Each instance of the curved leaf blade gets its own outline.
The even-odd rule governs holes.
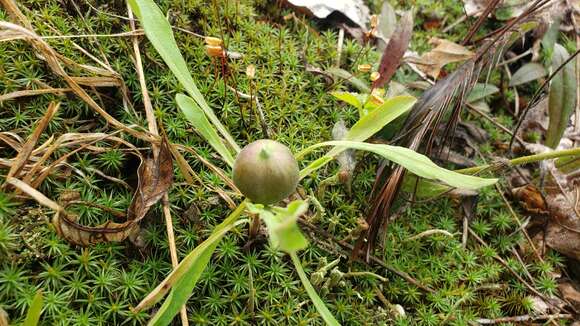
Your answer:
[[[190,97],[180,94],[176,94],[176,101],[178,106],[197,131],[218,153],[227,164],[233,167],[234,159],[231,153],[218,135],[216,131],[207,119],[204,113],[196,102]]]
[[[487,179],[458,173],[438,166],[427,157],[412,150],[404,147],[381,144],[372,144],[363,142],[347,141],[328,141],[311,146],[309,149],[313,149],[325,146],[338,146],[371,152],[402,166],[414,174],[427,179],[438,180],[457,188],[474,190],[497,183],[497,179]]]
[[[357,121],[345,136],[343,140],[352,141],[364,141],[382,129],[383,127],[411,109],[417,100],[411,96],[397,96],[387,100],[380,106]],[[300,177],[302,178],[322,167],[329,162],[338,154],[345,150],[345,148],[337,147],[331,150],[324,156],[312,162],[300,172]],[[297,154],[297,158],[302,158],[312,147]]]
[[[132,10],[134,11],[143,26],[146,36],[170,69],[189,94],[203,111],[232,148],[237,152],[241,150],[233,138],[214,113],[195,84],[187,65],[180,52],[175,39],[171,26],[160,9],[153,0],[128,0]]]
[[[298,273],[299,277],[309,296],[313,302],[317,310],[327,325],[334,326],[338,326],[340,325],[329,310],[326,305],[318,295],[316,291],[310,282],[305,272],[304,271],[299,258],[295,253],[291,253],[290,255],[294,265]]]
[[[34,326],[38,325],[42,311],[43,301],[43,296],[42,291],[38,290],[36,293],[26,316],[26,318],[22,325],[25,326]]]
[[[568,125],[571,116],[575,108],[577,92],[576,87],[576,78],[574,60],[572,60],[556,75],[553,78],[550,85],[548,106],[549,116],[549,123],[546,135],[546,146],[553,148],[557,147]],[[552,69],[554,71],[564,63],[570,57],[565,48],[559,44],[555,44],[552,60]]]

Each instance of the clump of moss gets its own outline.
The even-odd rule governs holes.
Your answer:
[[[276,15],[266,15],[264,2],[245,0],[217,6],[203,1],[160,1],[173,25],[204,35],[223,37],[229,50],[244,54],[241,58],[228,60],[226,67],[206,55],[202,39],[176,31],[177,40],[203,95],[236,138],[247,143],[263,137],[251,104],[240,99],[223,84],[224,71],[237,90],[258,95],[274,138],[289,146],[293,152],[331,137],[331,129],[339,117],[352,126],[358,115],[355,109],[340,106],[328,95],[329,87],[323,78],[305,71],[306,63],[325,69],[335,64],[337,35],[333,30],[313,32],[318,27],[306,19],[283,20],[289,9],[276,10]],[[494,189],[484,191],[472,229],[491,246],[470,241],[467,250],[460,245],[460,220],[454,215],[455,205],[450,199],[414,206],[390,224],[385,244],[376,255],[436,291],[429,294],[381,268],[354,263],[352,269],[370,271],[388,278],[386,284],[372,277],[350,277],[327,283],[323,298],[340,322],[348,326],[380,323],[439,325],[445,320],[452,324],[466,324],[478,316],[504,316],[529,310],[527,293],[493,257],[497,254],[507,254],[519,237],[513,234],[516,228]],[[141,225],[145,246],[137,248],[129,242],[77,248],[60,239],[49,224],[52,212],[29,203],[16,207],[12,198],[0,191],[0,303],[15,323],[21,322],[37,289],[44,290],[44,325],[143,325],[149,317],[147,312],[135,313],[130,309],[172,270],[161,211],[154,208]],[[188,316],[195,325],[264,324],[316,325],[321,322],[313,306],[303,304],[308,298],[287,258],[265,244],[247,247],[247,229],[227,234],[203,275],[188,305]],[[82,200],[121,210],[128,208],[137,166],[129,153],[105,143],[97,143],[105,152],[82,151],[68,158],[71,169],[57,169],[38,189],[55,200],[65,191],[77,191]],[[97,65],[74,47],[73,41],[97,57],[103,52],[109,65],[123,77],[135,108],[125,107],[118,89],[102,88],[90,94],[116,118],[126,124],[145,125],[138,80],[132,60],[131,39],[116,37],[47,40],[58,52],[79,63]],[[86,3],[76,3],[79,9],[56,0],[25,0],[18,3],[41,35],[110,34],[128,30],[128,23],[117,15],[126,15],[124,2],[112,2],[94,9]],[[0,103],[0,130],[12,130],[25,139],[36,121],[43,115],[50,100],[62,101],[60,112],[40,141],[68,132],[85,132],[89,122],[93,132],[112,132],[109,125],[80,100],[72,96],[40,95]],[[178,168],[170,196],[179,256],[183,259],[229,212],[218,195],[200,187],[187,185]],[[224,168],[212,155],[211,149],[191,129],[172,101],[176,93],[183,90],[148,42],[141,43],[148,86],[156,115],[172,141],[195,149],[201,156]],[[338,239],[347,238],[365,212],[376,169],[376,161],[368,159],[357,168],[351,197],[339,187],[329,187],[320,202],[326,211],[315,223]],[[22,41],[0,42],[0,89],[6,92],[50,86],[66,87]],[[380,54],[347,39],[342,54],[342,67],[349,70],[361,63],[376,63]],[[336,260],[336,253],[314,245],[300,254],[308,275],[316,271],[321,259]],[[113,217],[94,207],[77,205],[73,209],[82,223],[97,225]],[[220,178],[188,153],[185,157],[205,184],[225,188]],[[555,290],[549,264],[531,272],[538,279],[537,287],[548,294]],[[307,191],[316,189],[317,184],[339,168],[331,164],[327,170],[302,182]],[[453,237],[439,234],[408,241],[411,236],[435,228],[451,232]],[[440,6],[421,0],[419,5],[457,12],[457,3],[446,1]],[[397,317],[378,296],[379,291],[386,301],[403,306],[407,315]],[[250,63],[256,66],[256,77],[250,82],[243,72]],[[420,49],[430,31],[414,40],[413,48]],[[330,278],[348,272],[348,266],[342,262]],[[2,146],[0,156],[13,158],[16,152]],[[138,146],[148,146],[124,134],[117,135]],[[129,186],[106,179],[103,174],[127,181]],[[403,70],[396,78],[411,80],[414,76]],[[347,91],[348,86],[338,83],[331,87]],[[510,262],[519,273],[523,267],[516,262]],[[0,19],[10,19],[0,8]],[[51,160],[71,150],[65,148]]]

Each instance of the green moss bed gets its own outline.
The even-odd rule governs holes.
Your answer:
[[[467,325],[474,320],[531,313],[533,302],[529,290],[492,257],[500,254],[520,276],[528,269],[535,281],[534,286],[547,296],[557,292],[553,273],[563,262],[559,256],[549,252],[543,265],[529,257],[522,257],[525,267],[511,253],[513,247],[524,241],[516,223],[493,186],[482,193],[472,227],[490,246],[482,246],[471,237],[466,248],[461,245],[461,214],[454,200],[443,199],[407,207],[388,227],[384,244],[374,253],[389,266],[406,273],[434,291],[430,294],[380,266],[349,262],[344,251],[324,237],[305,228],[306,234],[317,239],[300,255],[308,276],[330,261],[342,257],[338,271],[367,271],[386,278],[386,282],[371,274],[336,279],[337,272],[324,276],[332,281],[318,286],[321,296],[342,325]],[[172,270],[161,206],[156,204],[141,224],[143,242],[139,247],[129,241],[96,245],[85,248],[70,245],[58,236],[50,222],[54,212],[31,201],[16,201],[10,192],[0,192],[0,306],[15,324],[21,323],[38,288],[45,294],[41,325],[143,325],[155,310],[133,313],[132,308]],[[224,38],[229,50],[242,54],[241,58],[227,60],[228,83],[248,94],[251,85],[245,73],[248,64],[256,67],[253,91],[257,91],[273,138],[289,146],[294,152],[331,137],[332,126],[341,118],[350,126],[359,118],[355,109],[337,102],[328,92],[349,89],[349,84],[328,84],[324,77],[306,71],[307,64],[324,70],[336,63],[338,32],[323,23],[302,17],[282,19],[293,11],[266,1],[226,1],[227,5],[197,0],[157,1],[174,26],[201,34]],[[288,257],[271,248],[262,237],[249,245],[246,225],[225,236],[187,304],[188,315],[191,325],[317,325],[322,324]],[[56,202],[63,193],[76,190],[83,200],[126,211],[134,190],[103,177],[102,173],[135,185],[138,161],[126,151],[107,143],[96,143],[107,151],[81,151],[68,158],[68,166],[57,167],[38,189]],[[76,47],[75,43],[109,65],[123,77],[133,108],[124,105],[119,87],[85,88],[109,113],[126,125],[147,126],[134,62],[131,37],[106,36],[46,39],[56,51],[80,64],[98,65]],[[87,1],[27,0],[17,2],[39,35],[115,34],[130,31],[126,7],[123,1],[94,2],[90,7]],[[202,94],[241,145],[262,138],[262,131],[248,101],[241,99],[223,85],[221,60],[212,60],[205,52],[203,38],[176,30],[177,41]],[[51,101],[60,101],[62,105],[37,144],[67,132],[111,132],[115,130],[80,99],[69,93],[62,96],[49,94],[19,98],[0,102],[0,131],[11,131],[26,140]],[[175,181],[169,195],[179,258],[190,252],[231,211],[218,194],[200,186],[187,184],[176,166]],[[197,136],[174,103],[174,96],[182,89],[150,44],[140,37],[144,70],[155,114],[172,142],[194,148],[202,157],[227,170],[207,144]],[[328,186],[319,201],[326,211],[314,224],[337,239],[345,239],[365,215],[378,160],[370,155],[360,156],[350,196],[342,186]],[[25,41],[0,42],[0,93],[67,85],[54,74]],[[341,67],[354,73],[358,64],[378,62],[379,55],[374,49],[347,38],[342,51]],[[195,157],[188,154],[184,156],[205,184],[227,190],[225,183]],[[84,225],[97,225],[114,217],[94,207],[74,207]],[[339,170],[334,163],[303,182],[305,193],[316,192],[318,183]],[[456,1],[432,4],[432,10],[446,10],[458,17],[462,10]],[[434,32],[421,30],[420,19],[412,48],[424,49],[423,41]],[[17,153],[0,141],[0,158],[12,159]],[[450,232],[453,237],[440,233],[409,240],[413,236],[434,228]],[[122,133],[117,135],[148,152],[149,145]],[[404,68],[395,75],[400,82],[418,78]],[[6,12],[0,8],[0,20],[12,21]],[[0,164],[0,182],[9,170]],[[54,160],[71,149],[63,149],[49,159]],[[421,1],[419,9],[431,4]]]

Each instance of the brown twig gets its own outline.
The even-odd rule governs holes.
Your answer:
[[[147,120],[150,133],[156,136],[159,135],[159,132],[150,98],[148,92],[140,54],[139,45],[137,37],[133,37],[133,47],[135,59],[135,64],[143,97],[143,101]],[[173,226],[170,209],[169,197],[167,192],[163,194],[162,201],[163,211],[168,239],[168,245],[173,268],[177,267],[179,263],[176,247]],[[180,312],[181,322],[183,326],[188,326],[189,324],[187,313],[186,306],[185,304],[181,307]],[[132,32],[136,30],[135,23],[133,19],[133,13],[128,3],[127,2],[128,15],[131,20],[129,21]],[[157,145],[152,142],[153,149]],[[153,151],[154,155],[156,152],[154,149]]]
[[[493,324],[508,323],[517,322],[536,321],[549,320],[568,319],[572,319],[575,317],[571,314],[554,314],[550,315],[541,315],[537,316],[527,315],[507,317],[503,317],[494,319],[490,319],[482,318],[475,320],[479,324]]]
[[[467,34],[462,43],[464,45],[468,44],[484,22],[487,18],[490,13],[496,8],[501,0],[492,0],[487,6],[476,22],[470,29]]]

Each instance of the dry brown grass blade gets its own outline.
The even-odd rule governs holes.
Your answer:
[[[26,90],[17,91],[1,95],[0,96],[0,102],[1,102],[21,97],[33,96],[45,94],[55,94],[62,95],[63,93],[72,91],[72,88],[47,88],[49,89]]]
[[[63,208],[55,202],[51,200],[35,189],[31,187],[31,186],[20,180],[12,177],[6,177],[6,183],[11,185],[20,190],[31,197],[35,200],[40,204],[47,207],[52,209],[56,212],[64,212]]]
[[[0,132],[0,141],[4,142],[6,144],[16,151],[19,152],[21,149],[23,141],[22,138],[15,133],[13,132]]]
[[[116,128],[124,131],[135,137],[149,142],[156,141],[155,137],[149,134],[137,131],[128,127],[114,118],[94,101],[80,85],[70,76],[69,76],[61,65],[59,57],[52,47],[41,38],[34,32],[16,24],[5,22],[0,22],[0,29],[4,30],[8,30],[19,33],[24,36],[27,41],[40,53],[52,71],[63,78],[70,88],[94,110],[99,114],[110,124]]]
[[[118,78],[114,77],[98,76],[100,77],[71,77],[71,79],[79,85],[97,87],[121,87],[123,84]]]
[[[67,134],[60,136],[53,144],[48,147],[41,157],[32,168],[24,177],[24,181],[36,189],[50,174],[54,172],[55,167],[64,162],[72,155],[84,149],[91,150],[91,144],[104,140],[112,141],[126,145],[129,148],[141,158],[137,150],[133,145],[122,139],[109,134],[99,133],[82,134],[76,133],[67,133]],[[56,160],[52,162],[46,168],[42,169],[42,165],[57,149],[65,147],[71,147],[80,144],[80,147],[60,157]],[[101,148],[96,148],[92,151],[104,150]],[[37,176],[37,172],[42,170],[41,174]]]
[[[0,0],[0,4],[4,7],[6,11],[13,19],[17,21],[28,29],[33,29],[32,25],[25,15],[21,12],[16,3],[16,1],[12,0]]]
[[[13,177],[17,177],[23,166],[25,165],[33,151],[35,146],[44,130],[52,119],[60,106],[60,102],[51,102],[44,116],[39,121],[31,135],[21,149],[17,155],[13,164],[7,175],[7,178]]]

